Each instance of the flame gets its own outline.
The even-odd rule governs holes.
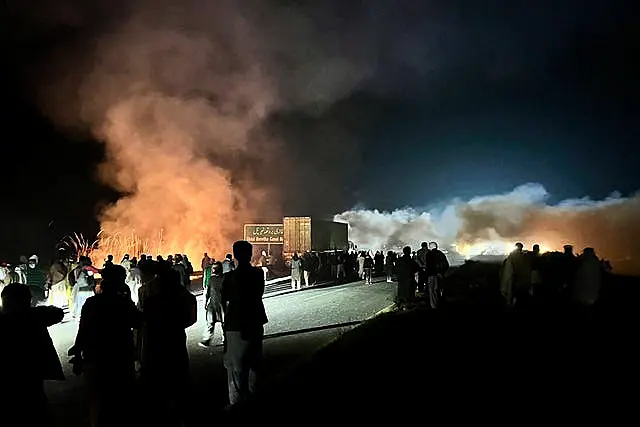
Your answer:
[[[491,241],[482,241],[470,243],[466,242],[456,243],[452,245],[454,250],[467,259],[483,255],[506,255],[513,251],[514,247],[515,247],[513,241],[499,240],[493,240]],[[538,244],[540,247],[540,252],[545,253],[560,249],[556,246],[547,242],[538,243],[533,241],[531,242],[523,242],[525,248],[531,248],[534,244]]]

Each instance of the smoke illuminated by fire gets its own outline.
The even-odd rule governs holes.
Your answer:
[[[546,204],[548,192],[540,184],[526,184],[505,194],[477,197],[467,201],[454,200],[446,208],[421,211],[413,209],[404,209],[391,212],[381,212],[374,210],[353,210],[337,215],[336,219],[350,223],[350,238],[361,247],[396,249],[407,244],[417,249],[421,242],[434,240],[468,258],[480,255],[496,255],[509,253],[518,241],[524,243],[526,248],[539,243],[542,252],[560,250],[564,244],[572,244],[579,253],[585,247],[593,247],[600,256],[609,259],[616,271],[624,273],[639,273],[640,247],[640,225],[637,219],[640,212],[640,196],[625,198],[615,195],[601,201],[592,201],[587,198],[576,200],[567,200],[555,205]]]
[[[278,179],[290,179],[282,165],[297,163],[291,150],[284,149],[285,137],[273,127],[273,116],[308,109],[316,116],[351,92],[370,72],[369,62],[343,55],[334,39],[325,37],[325,31],[311,24],[306,14],[284,5],[224,0],[209,3],[196,0],[138,0],[127,3],[124,21],[120,15],[89,41],[86,56],[75,52],[66,61],[58,60],[58,77],[46,76],[55,83],[45,85],[40,96],[43,110],[58,123],[66,127],[90,128],[94,136],[105,144],[106,159],[99,171],[100,180],[124,194],[116,203],[100,210],[100,249],[93,256],[97,258],[111,253],[117,258],[123,255],[186,253],[195,260],[207,252],[219,258],[229,251],[233,240],[241,237],[243,223],[267,217],[281,217],[282,191]],[[291,143],[304,144],[310,152],[332,153],[333,133],[328,132],[314,145],[312,135]],[[314,170],[317,162],[339,165],[339,156],[326,155],[318,162],[314,156],[305,155],[307,170]],[[329,178],[315,180],[330,186]],[[91,16],[83,12],[79,5],[78,16]],[[350,145],[343,139],[333,144]],[[272,175],[287,176],[269,181]]]

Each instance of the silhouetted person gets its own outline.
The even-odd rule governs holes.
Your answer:
[[[252,252],[252,245],[245,241],[236,241],[233,246],[233,254],[239,265],[235,270],[224,275],[222,287],[222,299],[225,310],[225,317],[224,328],[226,345],[224,357],[224,362],[228,375],[229,400],[232,405],[242,401],[249,397],[255,391],[256,379],[262,356],[262,346],[264,331],[264,326],[268,321],[262,299],[264,293],[265,283],[263,272],[258,268],[251,266]]]
[[[173,262],[173,268],[179,275],[179,282],[187,289],[190,281],[188,277],[187,270],[183,261],[181,254],[177,254],[172,258]]]
[[[46,275],[40,268],[39,263],[39,259],[37,255],[32,255],[28,260],[27,266],[25,270],[26,284],[28,285],[32,295],[32,305],[35,306],[46,302]]]
[[[268,272],[268,264],[269,264],[267,255],[266,251],[262,251],[259,259],[258,264],[261,268],[263,272],[265,282],[267,280]]]
[[[141,315],[127,293],[123,293],[123,289],[129,289],[125,282],[126,272],[123,267],[113,265],[102,270],[102,281],[96,295],[87,299],[82,309],[79,327],[74,346],[68,352],[73,357],[74,372],[83,374],[88,393],[92,426],[109,426],[132,425],[133,417],[129,412],[119,409],[123,402],[131,402],[135,377],[135,359],[133,333],[132,329],[141,327]]]
[[[346,275],[346,271],[345,267],[346,261],[346,254],[341,251],[337,253],[336,264],[337,271],[336,273],[336,277],[337,281],[344,280],[347,278]]]
[[[294,253],[291,263],[291,286],[293,290],[297,290],[301,289],[302,285],[301,281],[302,277],[302,261],[298,254]]]
[[[67,303],[65,283],[68,272],[68,268],[64,263],[62,259],[56,259],[52,264],[49,269],[46,280],[46,286],[49,290],[49,305],[54,305],[62,308]]]
[[[425,274],[427,277],[427,282],[430,304],[433,309],[437,308],[440,298],[444,276],[449,267],[449,263],[444,253],[438,249],[438,246],[436,242],[430,242],[428,251],[426,254],[426,263]]]
[[[0,352],[0,365],[2,372],[0,379],[0,425],[9,427],[16,426],[44,426],[48,424],[46,397],[43,384],[45,380],[64,380],[64,374],[56,350],[46,328],[62,321],[64,314],[61,308],[46,306],[31,308],[31,292],[25,284],[12,283],[5,286],[2,292],[2,311],[0,315],[0,334],[2,345]]]
[[[73,302],[72,317],[77,318],[80,314],[83,306],[85,302],[89,297],[93,296],[96,285],[94,275],[98,270],[92,266],[92,262],[90,258],[85,256],[80,257],[78,266],[70,273],[73,278],[73,283],[72,298]]]
[[[223,274],[225,274],[235,269],[235,265],[231,254],[226,254],[224,261],[222,262],[223,270]]]
[[[310,252],[306,250],[302,257],[302,263],[304,282],[305,286],[309,286],[313,283],[311,281],[313,272],[314,260]]]
[[[202,284],[205,291],[208,286],[212,271],[212,265],[214,261],[209,257],[208,253],[204,253],[203,257],[201,261],[201,269],[203,276],[203,280]]]
[[[415,260],[419,267],[418,281],[417,288],[418,292],[425,292],[426,283],[428,278],[426,268],[427,270],[427,255],[429,251],[428,244],[427,242],[421,242],[421,248],[416,252]]]
[[[205,301],[206,327],[203,335],[203,339],[199,344],[204,347],[209,347],[212,339],[214,336],[216,322],[217,323],[223,324],[223,314],[222,295],[223,267],[221,262],[215,262],[212,267],[212,271],[210,281],[206,290]]]
[[[524,244],[517,242],[514,251],[512,251],[504,262],[500,278],[501,292],[508,307],[514,307],[515,305],[524,306],[529,301],[531,281],[531,269],[527,263],[523,251]]]
[[[364,259],[363,267],[365,284],[372,284],[372,278],[374,266],[374,261],[371,257],[370,254],[367,253]]]
[[[413,260],[412,255],[411,248],[407,246],[403,248],[403,256],[399,258],[396,263],[398,284],[397,286],[396,301],[397,304],[402,306],[412,302],[415,297],[415,292],[417,285],[415,278],[416,274],[420,271],[418,264]]]
[[[575,283],[573,287],[572,302],[584,308],[589,308],[594,306],[598,299],[602,283],[603,269],[602,265],[593,248],[585,248],[583,252],[578,258],[578,265],[575,278]]]
[[[560,291],[565,302],[569,299],[570,300],[573,293],[573,288],[575,281],[579,261],[574,253],[572,245],[564,245],[564,250],[560,269],[561,283],[561,287]]]
[[[375,271],[375,275],[380,277],[383,273],[384,269],[384,261],[385,257],[381,251],[376,251],[375,258],[374,256]]]
[[[533,295],[537,300],[544,301],[548,299],[547,292],[542,282],[542,276],[541,269],[542,271],[540,247],[537,243],[532,246],[532,251],[526,253],[525,256],[528,266],[531,270],[531,287]]]
[[[103,269],[106,268],[108,268],[114,266],[114,264],[113,259],[114,259],[113,255],[108,255],[106,260],[103,265]]]
[[[144,388],[145,398],[149,399],[149,405],[158,409],[152,413],[146,413],[144,425],[179,425],[188,419],[187,402],[189,386],[189,360],[185,329],[194,324],[197,319],[196,298],[185,288],[177,271],[167,264],[148,261],[141,269],[143,285],[139,292],[139,306],[143,314],[143,326],[139,336],[140,378]]]
[[[392,283],[394,268],[395,261],[394,260],[394,254],[392,251],[388,251],[385,260],[385,267],[386,279],[387,283]]]

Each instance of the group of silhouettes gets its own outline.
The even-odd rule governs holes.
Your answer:
[[[189,359],[185,329],[197,322],[196,297],[187,290],[180,275],[168,262],[148,260],[138,262],[142,284],[138,292],[138,305],[133,302],[125,268],[114,264],[106,265],[101,271],[102,278],[94,294],[83,303],[75,342],[68,354],[74,373],[83,377],[88,406],[87,412],[91,426],[159,425],[175,426],[188,424],[190,418],[187,404],[189,385]],[[48,409],[44,386],[44,380],[65,380],[64,371],[47,328],[62,321],[65,315],[61,308],[50,306],[32,307],[29,287],[20,283],[12,283],[2,290],[2,311],[0,315],[1,361],[5,374],[2,379],[2,426],[48,425]],[[208,294],[207,306],[219,307],[220,320],[224,315],[224,362],[227,372],[230,405],[241,402],[255,392],[255,382],[262,354],[263,331],[267,318],[262,299],[265,284],[262,270],[251,265],[252,245],[244,240],[233,244],[233,253],[237,264],[234,269],[221,276],[218,295]]]

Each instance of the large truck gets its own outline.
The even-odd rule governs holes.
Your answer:
[[[343,251],[349,250],[348,229],[348,224],[344,223],[314,219],[311,217],[284,217],[283,222],[284,236],[283,253],[286,258],[290,257],[295,253],[302,254],[307,251],[314,252],[324,252],[336,250]]]

